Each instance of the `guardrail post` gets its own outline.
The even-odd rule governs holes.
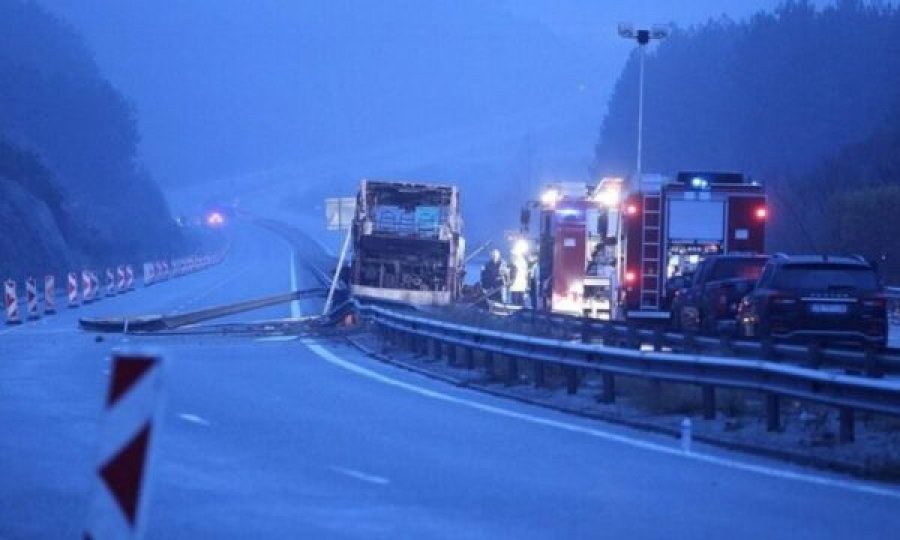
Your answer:
[[[652,344],[654,352],[659,352],[662,350],[663,342],[663,330],[656,326],[653,330]]]
[[[494,355],[492,351],[484,351],[484,358],[486,378],[490,381],[494,380],[496,376],[495,368]]]
[[[686,330],[683,335],[682,348],[684,353],[693,353],[697,351],[696,341],[695,339],[696,335],[694,331],[690,330]]]
[[[432,340],[432,355],[433,359],[437,361],[441,360],[442,354],[442,345],[441,341],[436,338]]]
[[[767,431],[771,432],[776,431],[780,431],[781,427],[780,399],[777,394],[767,393],[766,396],[766,407]]]
[[[702,401],[703,415],[704,419],[711,420],[716,418],[716,404],[715,387],[710,385],[704,385],[702,388]]]
[[[507,360],[506,381],[508,385],[515,384],[518,380],[519,377],[517,357],[511,355],[507,355]]]
[[[602,334],[602,341],[605,346],[613,346],[614,330],[612,322],[606,322],[603,327]]]
[[[457,361],[457,345],[451,342],[447,342],[447,354],[448,364],[451,366],[455,366]]]
[[[876,349],[870,346],[865,348],[864,355],[864,367],[866,376],[872,378],[881,378],[884,374]]]
[[[776,355],[775,351],[774,342],[770,336],[762,336],[760,339],[760,350],[762,358],[767,359],[775,359]]]
[[[817,341],[813,341],[807,345],[808,361],[808,367],[815,369],[820,369],[822,362],[822,348],[821,343]]]
[[[579,384],[579,378],[577,369],[574,366],[566,365],[564,369],[566,381],[566,385],[567,393],[571,395],[576,394],[578,390]]]
[[[535,387],[543,387],[545,384],[545,374],[544,365],[541,361],[534,359],[531,360],[533,367],[533,383]]]
[[[632,349],[640,349],[640,341],[637,328],[633,323],[629,323],[627,327],[626,340],[627,348]]]
[[[602,373],[602,390],[598,400],[602,403],[611,404],[615,402],[615,376],[610,373]]]
[[[839,441],[842,443],[852,443],[855,439],[855,429],[854,431],[855,420],[854,409],[847,407],[841,407],[839,410]]]
[[[474,354],[474,348],[470,347],[465,347],[465,365],[466,369],[470,370],[474,369],[475,365]]]
[[[592,342],[592,331],[591,320],[587,317],[583,317],[581,323],[581,339],[582,343],[589,344]]]

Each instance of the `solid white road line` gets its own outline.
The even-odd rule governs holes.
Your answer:
[[[297,291],[296,256],[296,252],[291,245],[290,254],[290,285],[292,291]],[[290,304],[291,316],[294,318],[298,318],[302,317],[302,313],[299,300],[293,300]]]
[[[282,342],[296,340],[300,336],[281,335],[283,336],[268,336],[254,339],[254,341],[259,342]]]
[[[208,427],[208,426],[212,425],[208,421],[196,415],[188,413],[182,413],[177,416],[185,421]]]
[[[795,471],[762,465],[743,462],[723,457],[693,452],[687,454],[678,447],[664,445],[588,427],[528,414],[453,396],[394,379],[340,358],[313,340],[304,339],[301,342],[322,359],[334,365],[364,377],[429,398],[471,408],[486,413],[589,436],[675,457],[693,460],[723,467],[780,479],[791,480],[815,485],[831,487],[862,493],[900,499],[900,491],[871,484]]]
[[[338,466],[330,466],[329,469],[333,471],[355,479],[369,483],[380,485],[386,485],[390,481],[386,478],[365,473],[356,470]]]

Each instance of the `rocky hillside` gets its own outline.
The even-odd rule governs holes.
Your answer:
[[[102,77],[88,49],[73,30],[34,3],[21,0],[0,0],[0,118],[0,277],[67,270],[84,265],[102,265],[172,252],[179,248],[180,239],[159,188],[142,169],[136,152],[139,138],[135,114],[126,100]]]

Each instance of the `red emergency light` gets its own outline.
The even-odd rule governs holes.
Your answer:
[[[755,217],[760,220],[763,220],[767,218],[767,213],[768,215],[767,209],[765,206],[761,206],[755,209]]]
[[[635,216],[638,212],[638,208],[636,204],[631,203],[631,204],[626,205],[625,210],[625,214],[631,216]]]
[[[637,277],[636,273],[632,271],[629,271],[625,273],[625,279],[626,283],[633,283],[635,282]]]
[[[209,214],[206,219],[207,225],[211,227],[216,228],[223,226],[225,221],[223,214],[217,211],[214,211]]]

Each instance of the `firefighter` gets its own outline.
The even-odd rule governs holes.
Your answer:
[[[488,299],[499,302],[503,302],[505,298],[505,290],[509,281],[509,270],[498,249],[492,250],[490,260],[483,267],[481,271],[481,285],[486,294]]]
[[[528,245],[524,240],[519,240],[515,245],[512,251],[512,259],[510,288],[510,303],[519,306],[525,307],[525,296],[529,289],[529,283],[531,280],[531,264],[527,255]]]

